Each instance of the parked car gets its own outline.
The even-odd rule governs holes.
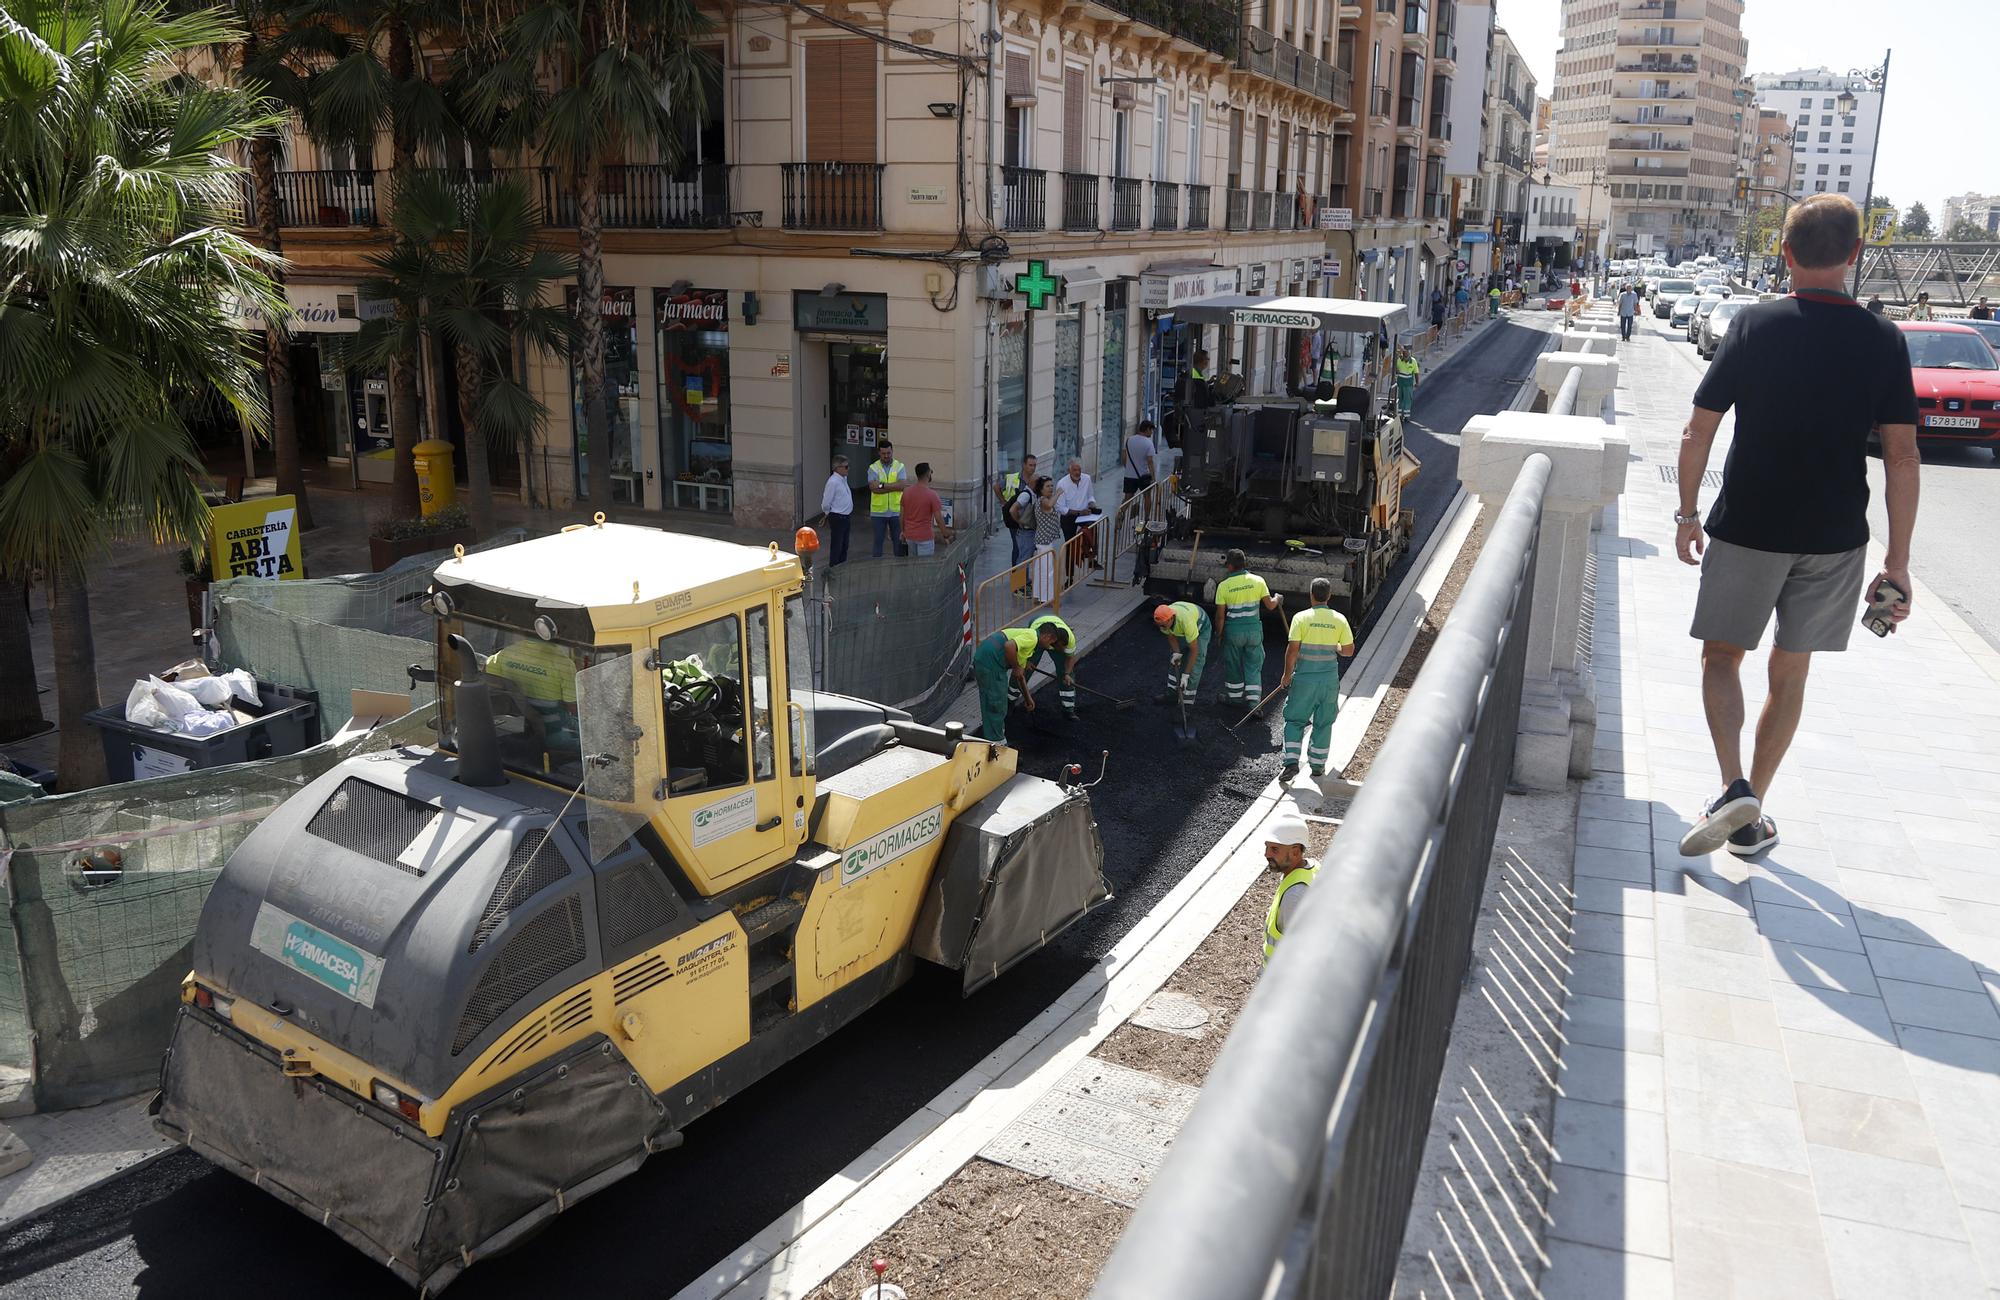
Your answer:
[[[1692,343],[1697,341],[1701,324],[1710,313],[1726,299],[1718,291],[1710,290],[1701,296],[1687,326],[1685,336],[1688,342]]]
[[[1689,292],[1674,300],[1671,308],[1670,327],[1674,329],[1685,330],[1701,300],[1700,295]]]
[[[1980,332],[1961,322],[1898,322],[1910,354],[1919,411],[1918,436],[1920,442],[1987,445],[2000,457],[2000,359]]]
[[[1981,334],[1992,347],[2000,355],[2000,320],[1973,320],[1968,318],[1953,322],[1963,324]]]
[[[1748,299],[1730,299],[1719,303],[1708,315],[1703,322],[1696,341],[1698,354],[1705,358],[1712,358],[1719,347],[1733,318],[1750,305]]]
[[[1671,278],[1660,281],[1653,296],[1654,311],[1655,317],[1666,317],[1670,315],[1672,304],[1685,294],[1696,292],[1695,281],[1681,278]]]

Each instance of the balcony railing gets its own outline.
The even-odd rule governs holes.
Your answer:
[[[1116,231],[1131,231],[1139,229],[1141,209],[1141,181],[1136,178],[1116,177],[1111,179],[1112,203],[1112,229]]]
[[[1244,70],[1268,77],[1346,108],[1351,105],[1352,79],[1337,67],[1283,40],[1253,28],[1244,41],[1238,63]]]
[[[1226,189],[1226,229],[1230,231],[1242,231],[1250,229],[1250,191],[1233,187]]]
[[[632,229],[715,229],[729,226],[727,166],[721,163],[689,168],[671,168],[658,164],[606,165],[599,191],[599,220],[603,228]],[[573,227],[578,223],[574,180],[552,168],[538,168],[541,178],[542,210],[549,225]],[[466,172],[474,178],[492,173]]]
[[[1385,202],[1385,191],[1379,188],[1368,189],[1365,216],[1372,218],[1377,218],[1381,216],[1384,210]]]
[[[1173,231],[1179,226],[1180,186],[1176,183],[1155,180],[1153,184],[1153,196],[1151,228],[1156,231]]]
[[[1698,63],[1692,59],[1684,62],[1669,63],[1652,63],[1646,62],[1617,64],[1616,72],[1628,74],[1641,74],[1651,76],[1683,76],[1696,75],[1700,72]]]
[[[1272,219],[1272,192],[1258,190],[1252,193],[1252,228],[1256,230],[1270,230]]]
[[[1692,115],[1664,114],[1645,118],[1614,116],[1610,120],[1617,125],[1646,127],[1651,126],[1691,126],[1695,123]]]
[[[1014,166],[1002,166],[1003,228],[1010,231],[1044,231],[1048,228],[1045,191],[1046,175],[1044,170]]]
[[[351,169],[343,170],[279,171],[275,179],[279,225],[287,227],[377,226],[376,188],[378,176],[386,182],[387,173],[373,170]]]
[[[1351,187],[1346,181],[1336,181],[1329,186],[1327,198],[1327,206],[1335,208],[1351,208]]]
[[[1075,233],[1090,233],[1100,230],[1100,178],[1093,174],[1066,173],[1062,175],[1063,231]]]
[[[1615,37],[1615,44],[1619,47],[1630,48],[1673,47],[1696,48],[1701,44],[1700,40],[1676,39],[1676,33],[1670,29],[1648,30],[1638,34],[1620,34]]]
[[[1608,175],[1650,178],[1666,178],[1673,179],[1686,178],[1690,173],[1687,167],[1670,168],[1666,167],[1657,168],[1628,165],[1615,165],[1606,169]]]
[[[882,184],[884,164],[869,162],[821,161],[781,164],[783,228],[796,230],[861,231],[882,229]]]
[[[1188,208],[1186,228],[1191,231],[1205,231],[1209,229],[1210,221],[1209,211],[1211,186],[1198,185],[1188,185]]]
[[[1612,150],[1650,152],[1686,152],[1689,148],[1689,144],[1672,142],[1656,142],[1632,139],[1612,138],[1607,146]]]
[[[1236,57],[1241,45],[1243,23],[1242,12],[1236,0],[1100,0],[1106,7],[1173,36],[1232,59]]]
[[[1388,119],[1391,113],[1391,96],[1389,88],[1385,86],[1375,86],[1370,88],[1369,103],[1370,116]]]
[[[1461,210],[1460,219],[1465,228],[1478,228],[1487,225],[1487,211],[1480,207],[1468,207]]]

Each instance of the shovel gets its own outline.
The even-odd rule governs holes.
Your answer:
[[[1175,688],[1179,713],[1179,723],[1174,729],[1175,738],[1185,743],[1190,743],[1196,740],[1196,732],[1194,726],[1188,719],[1185,694],[1177,684]]]
[[[1074,688],[1111,704],[1117,711],[1124,711],[1135,707],[1136,701],[1121,699],[1079,683]],[[1044,668],[1037,667],[1036,676],[1055,680],[1057,675]]]

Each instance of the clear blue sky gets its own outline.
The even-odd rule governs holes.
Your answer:
[[[1937,224],[1947,194],[2000,192],[2000,149],[1994,130],[2000,112],[1992,70],[1992,52],[2000,32],[2000,0],[1911,0],[1890,5],[1878,0],[1745,0],[1743,28],[1749,43],[1748,71],[1753,74],[1822,66],[1838,71],[1881,64],[1886,46],[1894,46],[1874,188],[1904,208],[1921,199]],[[1539,92],[1546,94],[1553,83],[1560,22],[1560,0],[1497,0],[1498,22],[1507,29],[1537,78]]]

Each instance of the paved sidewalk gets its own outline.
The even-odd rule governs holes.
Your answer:
[[[1599,539],[1594,656],[1600,703],[1596,777],[1586,785],[1577,823],[1574,948],[1553,1140],[1556,1157],[1544,1298],[1732,1297],[2000,1297],[2000,748],[2000,657],[1919,584],[1913,619],[1886,641],[1856,630],[1849,652],[1815,661],[1802,728],[1766,805],[1784,837],[1765,857],[1682,859],[1676,841],[1719,783],[1702,713],[1696,644],[1686,635],[1699,573],[1673,556],[1671,471],[1698,371],[1651,329],[1620,349],[1619,423],[1638,458]],[[1750,718],[1762,704],[1761,653],[1745,671]],[[1721,469],[1730,422],[1711,464]]]

